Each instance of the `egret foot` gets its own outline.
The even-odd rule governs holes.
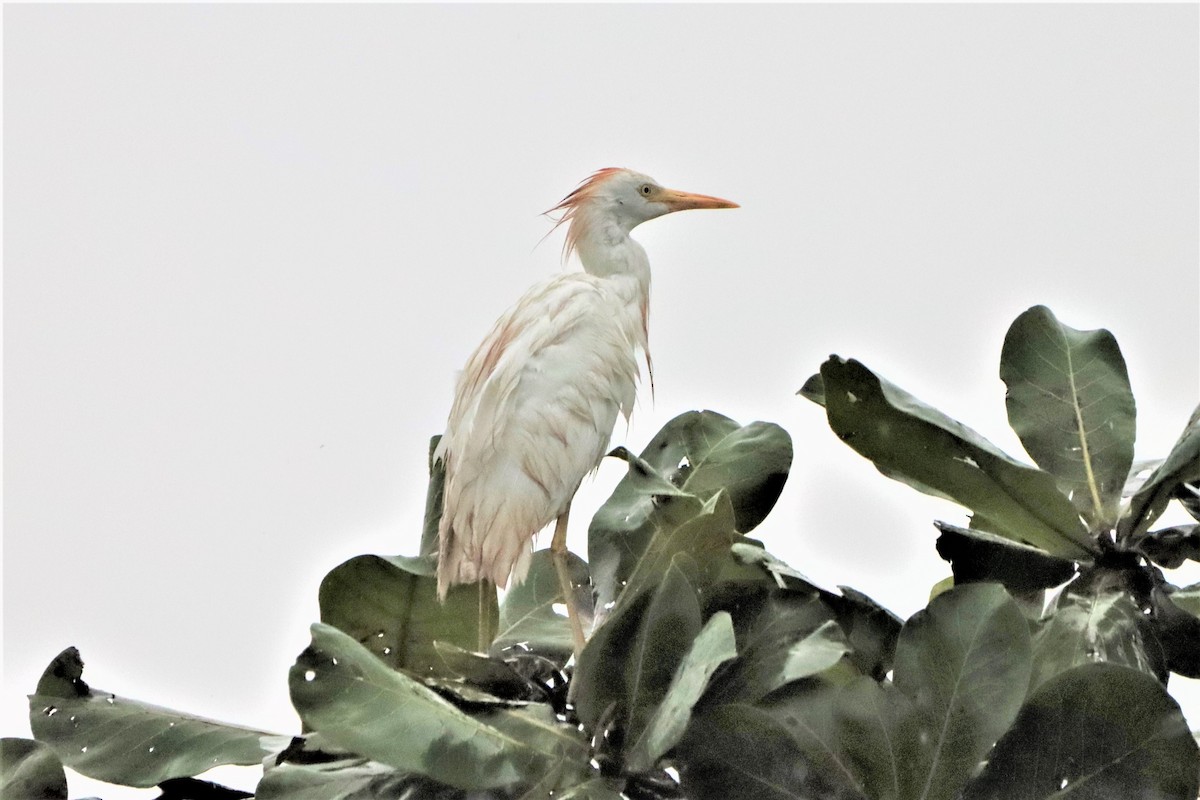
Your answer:
[[[567,557],[566,534],[570,508],[569,503],[567,508],[557,519],[555,532],[551,544],[551,550],[567,612],[572,634],[576,664],[578,663],[585,641],[582,625],[575,599],[575,588],[571,580]]]

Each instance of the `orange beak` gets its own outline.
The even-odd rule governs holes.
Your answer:
[[[694,209],[714,209],[739,208],[738,204],[727,200],[707,195],[690,193],[671,189],[663,189],[660,197],[655,199],[667,205],[670,212]]]

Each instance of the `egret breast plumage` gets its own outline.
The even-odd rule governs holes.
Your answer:
[[[511,580],[520,581],[528,570],[534,535],[553,521],[559,522],[552,546],[565,579],[565,528],[571,501],[583,478],[597,467],[606,451],[618,416],[630,417],[640,376],[639,357],[651,368],[648,339],[650,271],[646,252],[628,233],[638,224],[670,212],[692,208],[733,208],[736,204],[718,198],[664,189],[647,176],[627,169],[603,169],[592,175],[551,210],[563,213],[558,224],[568,226],[563,255],[577,254],[585,271],[559,274],[534,286],[502,316],[472,354],[458,380],[445,432],[434,455],[445,467],[444,501],[439,531],[438,592],[443,598],[451,585],[487,579],[502,587]]]

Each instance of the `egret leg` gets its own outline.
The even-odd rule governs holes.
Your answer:
[[[561,590],[566,606],[574,644],[574,653],[577,664],[585,642],[583,630],[575,600],[574,586],[571,581],[567,558],[566,535],[570,504],[558,518],[551,545],[552,556],[555,564]]]

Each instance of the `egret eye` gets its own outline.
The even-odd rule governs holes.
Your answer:
[[[644,196],[649,196],[652,191],[651,185],[647,184],[642,184],[639,189],[640,193]]]

